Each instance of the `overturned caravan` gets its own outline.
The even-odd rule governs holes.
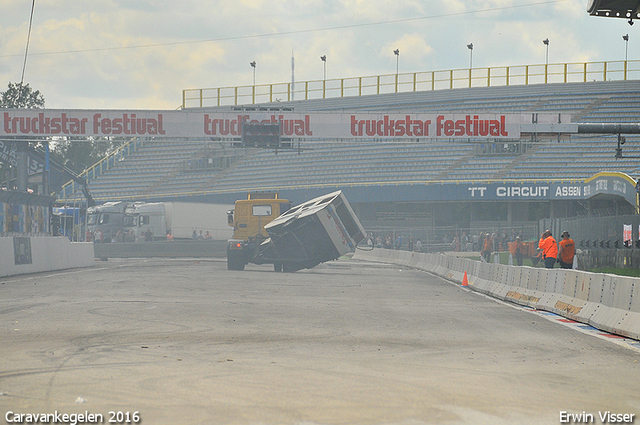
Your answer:
[[[354,250],[357,245],[365,238],[366,233],[341,190],[311,200],[290,209],[263,227],[270,236],[262,242],[256,255],[252,262],[257,263],[274,263],[274,270],[289,272],[307,268],[311,268],[323,262],[334,260]]]

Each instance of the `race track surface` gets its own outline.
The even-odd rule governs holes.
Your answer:
[[[182,259],[131,259],[96,263],[93,268],[0,278],[0,423],[15,423],[16,414],[86,413],[103,415],[103,424],[113,416],[137,413],[142,424],[323,424],[560,424],[563,413],[593,415],[594,423],[600,423],[599,412],[640,415],[640,352],[563,326],[536,313],[487,298],[420,271],[345,259],[294,273],[276,273],[268,266],[248,266],[244,272],[227,270],[225,261]]]

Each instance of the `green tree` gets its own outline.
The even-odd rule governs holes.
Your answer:
[[[29,84],[15,83],[9,82],[8,89],[4,92],[0,93],[0,108],[24,108],[28,109],[39,108],[43,108],[45,104],[44,96],[38,90],[34,91],[29,87]]]
[[[29,84],[15,83],[8,82],[8,90],[0,93],[0,108],[21,108],[26,109],[43,108],[45,104],[44,96],[37,90],[33,91]],[[0,161],[0,184],[6,180],[8,180],[10,168],[9,164]],[[5,145],[8,145],[11,140],[9,139],[5,141]]]
[[[68,137],[63,140],[57,140],[52,150],[53,157],[55,161],[66,166],[68,168],[78,174],[95,164],[113,151],[125,141],[121,140],[87,139],[81,139]]]
[[[66,166],[78,174],[96,163],[124,142],[120,140],[87,139],[67,137],[50,140],[52,159],[58,163]],[[0,92],[0,108],[22,108],[26,109],[43,108],[45,104],[44,96],[37,90],[33,90],[28,84],[14,83],[9,82],[7,91]],[[0,163],[0,182],[4,181],[9,169],[8,165]],[[43,142],[34,143],[36,147],[42,147],[47,140],[43,139]]]

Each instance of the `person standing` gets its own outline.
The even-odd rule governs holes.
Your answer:
[[[575,242],[571,239],[568,231],[564,231],[562,234],[562,239],[559,243],[559,250],[558,257],[561,268],[565,269],[569,269],[573,268],[573,264],[575,253]]]
[[[396,250],[400,250],[402,247],[402,239],[400,235],[399,234],[395,242],[395,248]]]
[[[542,251],[545,267],[550,269],[554,267],[558,253],[558,248],[556,240],[554,239],[550,230],[546,230],[541,236],[539,243],[539,247]]]
[[[493,250],[493,240],[490,235],[491,234],[487,233],[484,240],[483,244],[483,248],[481,252],[481,256],[485,259],[485,262],[489,263],[490,261],[491,254]]]
[[[516,236],[515,241],[511,244],[512,250],[512,254],[515,256],[518,267],[523,265],[523,255],[525,250],[525,246],[523,242],[522,241],[520,236]]]

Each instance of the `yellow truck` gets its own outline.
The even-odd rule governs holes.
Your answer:
[[[228,212],[228,224],[234,228],[233,238],[227,242],[227,262],[229,270],[243,270],[248,263],[261,264],[273,264],[275,271],[291,272],[305,268],[310,268],[327,261],[334,260],[351,251],[365,238],[366,233],[341,190],[311,200],[291,208],[289,200],[279,198],[277,193],[251,193],[246,200],[236,201],[234,209]]]

